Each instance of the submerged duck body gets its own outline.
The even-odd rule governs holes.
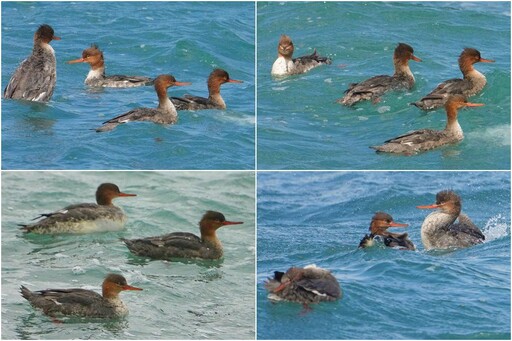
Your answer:
[[[295,267],[289,268],[286,272],[274,271],[274,278],[269,278],[265,283],[265,287],[269,293],[268,298],[273,301],[286,301],[300,303],[306,306],[315,303],[336,301],[342,297],[342,291],[338,280],[332,275],[330,271],[313,265],[309,265],[303,268]]]
[[[445,190],[437,193],[435,204],[418,206],[416,208],[425,209],[439,209],[431,213],[426,217],[421,227],[421,237],[425,250],[436,249],[440,249],[463,248],[482,243],[486,240],[484,235],[477,226],[473,223],[469,217],[461,212],[462,207],[461,202],[461,198],[454,192],[450,190]]]
[[[133,76],[117,75],[105,76],[105,66],[103,52],[99,49],[97,45],[93,45],[89,48],[85,49],[82,53],[82,58],[74,60],[68,61],[69,64],[80,63],[88,63],[91,69],[88,74],[85,80],[85,84],[92,87],[106,87],[123,88],[143,86],[154,84],[152,78],[141,76]]]
[[[222,213],[211,211],[207,211],[203,216],[199,224],[201,236],[186,232],[175,232],[160,236],[150,237],[138,239],[121,239],[132,253],[139,256],[148,257],[154,259],[171,260],[176,258],[220,259],[223,255],[223,248],[221,243],[216,234],[216,230],[223,226],[239,224],[244,224],[240,222],[227,221]]]
[[[490,63],[495,61],[482,58],[479,51],[473,48],[465,48],[461,54],[458,61],[460,69],[463,75],[463,79],[450,79],[438,85],[434,90],[417,102],[411,103],[421,109],[426,110],[430,110],[444,106],[448,99],[454,95],[463,95],[466,99],[482,91],[486,84],[486,77],[472,66],[478,62]]]
[[[389,140],[385,141],[383,145],[369,147],[379,152],[394,153],[408,155],[412,155],[440,147],[449,144],[460,142],[464,137],[462,129],[457,119],[458,108],[467,107],[475,107],[485,105],[478,103],[469,103],[462,95],[456,95],[449,98],[445,105],[447,120],[446,126],[444,130],[439,130],[425,129],[413,131]]]
[[[216,109],[226,109],[226,105],[220,93],[220,88],[223,83],[244,83],[239,80],[231,79],[226,71],[221,69],[215,69],[208,77],[207,83],[209,94],[209,98],[187,95],[183,97],[171,97],[171,100],[178,111],[181,110],[193,110]]]
[[[278,44],[278,57],[273,64],[271,71],[271,75],[276,76],[285,76],[304,73],[318,66],[326,64],[331,64],[332,60],[329,58],[320,56],[315,49],[312,54],[296,58],[292,58],[294,47],[293,43],[290,37],[286,35],[282,35]]]
[[[4,91],[4,98],[8,98],[42,102],[48,102],[51,98],[53,94],[56,82],[56,60],[54,50],[49,43],[53,40],[60,40],[61,38],[54,36],[54,29],[50,26],[43,23],[38,29],[34,35],[34,47],[31,55],[21,63],[12,76],[7,86]]]
[[[366,234],[361,241],[359,245],[360,248],[364,248],[373,246],[375,240],[381,240],[385,246],[394,248],[412,250],[416,250],[415,246],[409,238],[407,233],[394,233],[387,231],[388,228],[393,227],[407,227],[408,224],[397,223],[393,220],[392,216],[384,212],[377,212],[373,217],[369,228],[370,234]]]
[[[175,78],[171,75],[160,75],[155,79],[154,86],[159,100],[159,104],[157,108],[137,108],[104,122],[102,126],[96,129],[96,132],[102,132],[111,131],[119,125],[125,123],[137,121],[148,121],[160,124],[175,124],[179,118],[175,107],[167,95],[167,88],[174,86],[185,86],[191,83],[177,82]]]
[[[36,291],[31,291],[24,286],[21,286],[21,294],[35,308],[41,309],[45,314],[53,317],[57,315],[89,317],[94,318],[114,318],[123,316],[128,314],[128,310],[119,297],[119,292],[127,290],[135,290],[139,291],[143,289],[128,285],[126,280],[123,276],[116,274],[109,274],[103,282],[101,295],[93,291],[84,289],[51,289]]]
[[[367,100],[378,101],[381,95],[394,90],[407,90],[412,88],[415,83],[415,79],[409,67],[409,60],[420,62],[422,61],[414,55],[414,50],[410,45],[400,42],[394,51],[393,60],[395,71],[392,76],[384,75],[375,76],[364,81],[351,84],[343,97],[337,100],[338,103],[348,106],[351,106],[361,101]]]
[[[35,223],[22,225],[22,230],[26,233],[46,234],[69,233],[87,233],[113,231],[117,231],[123,229],[126,221],[126,217],[124,213],[120,208],[113,205],[112,200],[117,197],[122,197],[135,196],[135,194],[129,194],[121,192],[116,184],[104,183],[99,186],[96,192],[96,204],[92,203],[86,203],[70,205],[60,210],[50,213],[42,214],[35,219],[43,218]]]

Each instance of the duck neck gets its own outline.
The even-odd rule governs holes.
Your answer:
[[[411,71],[409,66],[408,61],[403,61],[398,59],[394,59],[394,66],[395,70],[394,77],[404,77],[409,79],[413,81],[414,83],[414,77]]]
[[[222,245],[216,234],[216,230],[207,226],[201,226],[200,229],[201,235],[201,239],[202,241],[211,245],[216,249],[222,249]]]
[[[165,87],[161,87],[156,89],[159,101],[158,109],[168,114],[174,118],[177,118],[177,113],[176,109],[174,105],[169,98],[167,94],[167,90]]]
[[[452,135],[453,135],[461,139],[463,138],[463,132],[461,127],[457,119],[457,109],[453,107],[449,107],[446,109],[447,113],[447,125],[446,123],[445,131]]]

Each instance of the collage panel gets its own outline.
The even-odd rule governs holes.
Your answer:
[[[3,171],[2,183],[2,339],[255,339],[255,172],[228,171],[224,172],[142,172],[97,172]],[[37,292],[41,289],[83,289],[69,291],[55,290]],[[120,297],[124,306],[115,298],[121,289]],[[95,190],[98,205],[93,203]],[[73,312],[79,316],[62,315]]]
[[[2,169],[105,170],[198,169],[255,170],[255,2],[112,2],[82,1],[74,2],[52,1],[48,2],[2,2],[2,88],[5,92],[2,104]],[[23,62],[30,54],[35,43],[33,59]]]
[[[510,172],[259,172],[257,200],[258,210],[257,339],[335,339],[339,340],[356,339],[510,339],[510,323]]]
[[[510,2],[261,2],[257,2],[258,99],[258,170],[510,170],[510,73]],[[419,134],[407,135],[419,129]],[[396,137],[403,137],[397,141],[390,141]],[[393,142],[380,149],[386,142]]]

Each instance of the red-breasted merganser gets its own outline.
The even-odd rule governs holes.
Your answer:
[[[7,86],[4,91],[4,98],[20,99],[24,100],[33,101],[48,102],[51,98],[53,94],[56,82],[56,60],[54,50],[49,43],[53,40],[60,40],[61,38],[54,35],[54,31],[52,27],[46,24],[42,24],[34,34],[34,47],[31,55],[21,63],[12,76]]]
[[[41,309],[47,315],[54,317],[57,315],[70,315],[95,318],[114,318],[123,316],[128,314],[128,310],[119,297],[119,292],[127,290],[135,290],[139,291],[144,289],[128,285],[126,280],[122,275],[114,274],[109,274],[102,283],[102,295],[90,290],[82,289],[50,289],[32,292],[24,286],[21,286],[21,293],[24,298],[28,300],[33,307]]]
[[[154,86],[159,100],[159,104],[157,108],[137,108],[104,122],[102,126],[96,129],[96,132],[100,132],[111,131],[120,124],[135,121],[149,121],[160,124],[175,124],[179,118],[175,107],[167,95],[167,88],[174,86],[184,86],[189,85],[192,83],[184,82],[177,82],[175,78],[171,75],[159,75],[154,82]]]
[[[229,75],[225,70],[219,69],[214,69],[209,76],[207,82],[209,97],[207,98],[195,96],[187,95],[181,98],[175,97],[170,97],[177,110],[192,110],[215,109],[226,109],[226,105],[220,93],[220,88],[223,83],[243,83],[241,80],[230,79]]]
[[[417,102],[411,103],[421,109],[426,110],[431,110],[443,106],[451,95],[455,95],[457,94],[465,96],[467,98],[480,92],[486,84],[486,77],[472,66],[478,62],[492,63],[495,60],[492,60],[481,58],[480,52],[473,48],[465,48],[458,59],[460,69],[463,75],[464,79],[450,79],[438,85],[434,90]]]
[[[117,75],[105,76],[105,70],[103,52],[99,49],[97,45],[93,45],[89,48],[85,49],[82,53],[82,58],[74,60],[68,61],[67,64],[82,63],[88,63],[91,69],[88,74],[85,80],[85,84],[94,87],[114,87],[123,88],[143,86],[153,84],[153,79],[142,76],[133,76]]]
[[[87,233],[113,231],[123,230],[126,219],[124,212],[118,207],[113,205],[112,200],[118,197],[127,197],[136,196],[136,194],[129,194],[121,192],[116,184],[108,183],[103,183],[97,188],[96,195],[96,200],[97,204],[91,203],[86,203],[70,205],[58,211],[50,213],[42,214],[35,219],[44,218],[35,223],[20,225],[25,233],[30,232],[40,234],[73,233]]]
[[[216,234],[216,230],[222,226],[240,224],[244,222],[237,222],[227,221],[222,213],[211,211],[207,211],[203,216],[199,223],[201,238],[194,234],[186,232],[175,232],[160,236],[137,239],[121,239],[127,246],[130,251],[136,255],[158,259],[170,260],[174,258],[190,258],[213,259],[220,259],[223,255],[223,248],[221,243]]]
[[[342,297],[342,291],[338,280],[332,275],[330,271],[322,268],[316,267],[316,265],[308,265],[303,268],[295,267],[291,267],[286,272],[274,271],[274,278],[269,278],[265,283],[265,287],[269,293],[268,298],[273,301],[285,301],[301,303],[307,310],[309,304],[323,302],[336,301]]]
[[[429,214],[425,219],[421,227],[421,237],[425,250],[436,249],[463,248],[482,243],[485,239],[484,235],[468,216],[461,212],[461,198],[454,192],[450,190],[444,190],[436,194],[436,200],[435,204],[420,206],[416,208],[425,209],[440,209]],[[458,223],[454,222],[458,219]]]
[[[331,58],[319,56],[316,50],[310,55],[303,56],[291,59],[295,48],[290,37],[282,34],[278,44],[278,56],[272,67],[271,75],[276,76],[284,76],[304,73],[318,66],[325,64],[332,64]]]
[[[374,149],[378,152],[396,153],[410,155],[440,147],[449,144],[457,143],[464,138],[462,130],[457,119],[457,110],[463,107],[475,107],[485,105],[478,103],[469,103],[462,95],[454,95],[446,102],[445,106],[447,117],[447,122],[444,130],[437,130],[425,129],[413,131],[386,141],[383,145],[369,147]]]
[[[412,88],[415,83],[415,79],[409,67],[409,59],[418,62],[422,60],[415,56],[413,48],[409,45],[404,43],[399,43],[394,51],[393,60],[395,71],[393,76],[383,75],[375,76],[359,83],[352,83],[346,91],[344,96],[336,101],[344,105],[351,106],[363,100],[371,100],[376,103],[379,100],[380,96],[387,92],[395,90],[407,90]]]
[[[375,239],[381,239],[386,246],[395,248],[411,250],[415,250],[415,246],[409,238],[407,233],[393,233],[386,231],[390,227],[406,227],[409,225],[394,222],[392,216],[384,212],[376,212],[372,219],[369,229],[370,233],[364,236],[359,245],[360,248],[373,247]]]

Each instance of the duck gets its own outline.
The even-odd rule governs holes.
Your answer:
[[[484,75],[474,68],[474,64],[479,62],[488,63],[493,63],[493,60],[482,58],[480,53],[477,49],[471,48],[465,48],[460,55],[458,61],[460,69],[463,75],[463,79],[451,79],[441,83],[427,95],[418,101],[411,104],[423,110],[432,110],[444,106],[450,96],[461,95],[468,99],[468,98],[477,94],[482,91],[486,84],[486,78]]]
[[[482,232],[472,221],[467,215],[461,212],[462,208],[461,197],[452,190],[442,190],[436,194],[436,199],[435,204],[415,206],[419,209],[437,209],[425,218],[421,227],[421,238],[425,250],[440,249],[464,248],[483,243],[485,240],[485,236]]]
[[[462,129],[457,119],[458,109],[465,107],[474,107],[485,106],[481,103],[471,103],[466,100],[464,96],[460,95],[454,95],[449,98],[445,105],[447,118],[447,122],[444,130],[437,130],[427,129],[415,130],[386,141],[381,145],[369,147],[381,153],[393,153],[407,155],[412,155],[444,146],[448,144],[452,144],[460,142],[464,137]]]
[[[294,46],[291,39],[288,35],[282,34],[278,44],[278,56],[272,66],[271,73],[272,76],[287,76],[305,73],[312,69],[322,65],[328,65],[332,63],[331,58],[320,56],[315,49],[311,55],[307,55],[295,58],[292,58],[294,51]]]
[[[370,234],[366,234],[361,241],[358,248],[365,248],[373,246],[376,239],[382,240],[385,246],[393,248],[409,250],[416,250],[415,246],[409,238],[407,233],[394,233],[386,231],[390,227],[407,227],[408,224],[397,223],[393,220],[392,216],[384,212],[376,212],[373,217],[369,228]]]
[[[61,40],[61,38],[54,35],[54,30],[49,24],[42,24],[37,30],[34,35],[34,43],[32,53],[27,59],[25,59],[15,71],[10,79],[8,84],[4,91],[4,98],[9,99],[15,99],[40,102],[48,102],[52,98],[54,91],[57,77],[56,70],[56,62],[55,51],[49,43],[54,40]]]
[[[395,72],[392,76],[386,75],[381,75],[373,77],[358,83],[352,83],[346,91],[344,96],[336,101],[342,105],[351,106],[361,101],[372,100],[374,103],[379,101],[381,96],[389,91],[402,90],[408,90],[412,89],[415,83],[415,78],[409,67],[409,60],[413,60],[420,63],[422,60],[414,55],[414,50],[410,45],[403,43],[399,43],[394,51],[393,60]]]

